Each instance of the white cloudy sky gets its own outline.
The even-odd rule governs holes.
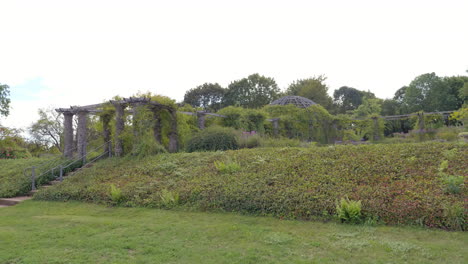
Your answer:
[[[185,91],[205,82],[216,82],[226,86],[232,81],[256,72],[274,78],[283,90],[295,79],[325,74],[331,91],[345,85],[371,91],[384,98],[390,98],[397,89],[411,81],[417,75],[433,71],[442,76],[464,74],[468,66],[468,0],[395,0],[391,1],[363,0],[282,1],[262,0],[133,1],[101,0],[84,1],[53,0],[0,0],[0,83],[10,85],[13,111],[9,117],[0,121],[5,126],[25,127],[37,118],[36,112],[38,108],[98,103],[115,95],[128,96],[139,91],[149,91],[182,100]]]

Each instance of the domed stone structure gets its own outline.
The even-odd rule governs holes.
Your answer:
[[[306,108],[312,105],[318,104],[311,100],[300,96],[286,96],[272,102],[271,105],[285,105],[292,104],[300,108]]]

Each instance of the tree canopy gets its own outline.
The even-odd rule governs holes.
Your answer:
[[[401,100],[403,111],[409,113],[419,111],[433,112],[438,111],[446,111],[459,109],[462,106],[464,98],[460,97],[460,92],[468,81],[468,77],[464,76],[457,76],[441,78],[434,73],[427,73],[416,77],[407,87],[403,87],[404,91],[398,90],[394,97],[398,100]]]
[[[190,104],[192,106],[197,107],[201,107],[205,109],[211,109],[215,111],[219,110],[221,107],[221,103],[225,94],[226,90],[217,83],[205,83],[189,90],[185,94],[184,99],[184,103]]]
[[[352,87],[344,86],[334,91],[333,98],[334,96],[334,102],[337,108],[337,113],[346,113],[350,111],[356,110],[362,103],[364,97],[371,98],[375,98],[375,95],[369,91],[361,91]]]
[[[229,85],[226,93],[223,99],[223,106],[240,106],[248,108],[259,108],[270,103],[279,97],[280,91],[274,79],[256,73],[245,78],[233,82]]]
[[[325,83],[326,77],[322,75],[321,76],[304,79],[300,79],[292,83],[288,88],[286,92],[288,95],[292,95],[301,96],[309,99],[320,105],[326,109],[330,111],[333,106],[332,98],[328,94],[328,88]]]
[[[10,103],[9,94],[10,96],[9,86],[5,84],[1,84],[0,82],[0,116],[8,116],[9,114],[9,109]]]

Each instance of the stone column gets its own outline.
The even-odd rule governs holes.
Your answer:
[[[169,135],[169,152],[173,153],[178,151],[178,141],[177,122],[177,113],[175,110],[171,110],[170,113],[172,118],[171,121],[171,131]]]
[[[376,141],[380,139],[379,133],[379,129],[378,118],[376,117],[372,117],[374,129],[373,129],[374,131],[373,136],[373,140]]]
[[[273,132],[274,136],[278,136],[279,134],[279,118],[275,118],[273,119],[272,120]]]
[[[418,114],[418,126],[420,131],[423,131],[425,129],[425,125],[424,114],[425,113],[421,112],[419,113]]]
[[[205,129],[205,113],[201,112],[197,112],[197,118],[198,128],[202,130]]]
[[[114,105],[116,112],[116,119],[115,142],[115,156],[119,157],[123,155],[123,143],[121,138],[120,137],[123,132],[124,128],[124,106],[118,103],[115,103]]]
[[[111,131],[109,125],[111,117],[110,115],[105,115],[100,117],[102,122],[103,128],[103,136],[104,142],[107,142],[106,146],[106,150],[110,152],[111,152],[112,147],[111,136]],[[109,153],[109,156],[111,156],[111,153]]]
[[[78,154],[80,157],[84,157],[83,159],[85,162],[85,157],[87,150],[86,151],[87,143],[87,112],[85,111],[81,111],[77,113],[78,117],[77,138],[77,146]]]
[[[64,157],[69,158],[69,159],[73,158],[73,118],[74,114],[70,112],[63,112],[64,118],[64,151],[63,153]]]
[[[153,112],[154,121],[153,128],[153,134],[156,142],[160,143],[161,145],[162,141],[162,129],[160,113],[157,109],[154,109]]]
[[[135,151],[137,147],[137,145],[140,141],[140,123],[139,116],[141,104],[140,103],[136,103],[132,106],[133,112],[132,124],[133,132],[133,151]]]

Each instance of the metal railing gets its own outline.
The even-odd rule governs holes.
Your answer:
[[[50,161],[44,163],[37,166],[32,166],[24,169],[23,173],[26,177],[26,171],[30,169],[31,171],[31,190],[36,190],[36,180],[49,173],[51,174],[52,178],[58,179],[59,181],[63,181],[63,177],[65,173],[73,171],[74,169],[83,167],[86,165],[94,162],[105,156],[112,157],[112,144],[108,144],[113,141],[108,141],[103,144],[89,151],[83,155],[70,161],[71,160],[67,160],[44,171],[36,176],[36,172],[40,169],[49,167],[62,158],[63,157],[56,158]],[[92,154],[96,152],[102,148],[102,153],[97,155],[98,156],[91,157]],[[55,176],[55,172],[59,172],[57,176]]]

